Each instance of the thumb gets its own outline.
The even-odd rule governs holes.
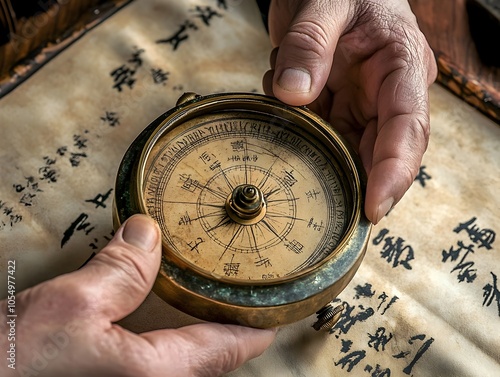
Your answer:
[[[276,329],[258,329],[232,325],[225,325],[213,323],[203,323],[175,329],[158,330],[140,335],[150,343],[154,345],[159,357],[149,365],[155,372],[150,374],[155,376],[166,375],[173,377],[189,376],[210,377],[220,376],[237,368],[249,360],[261,355],[275,338]]]
[[[157,275],[160,263],[161,253],[160,231],[154,220],[144,215],[135,215],[130,218],[122,225],[113,238],[85,267],[71,274],[73,281],[83,282],[87,290],[91,295],[98,311],[107,319],[113,322],[121,319],[136,309],[143,301],[151,289]]]
[[[343,1],[329,1],[312,0],[303,1],[297,9],[286,32],[278,43],[279,49],[276,58],[272,89],[275,96],[286,103],[297,106],[311,103],[319,96],[329,77],[333,61],[334,54],[338,40],[348,17],[348,5]]]

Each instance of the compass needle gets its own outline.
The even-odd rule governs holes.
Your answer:
[[[252,226],[249,227],[251,234],[251,238],[250,238],[253,242],[255,250],[258,251],[258,244],[256,236],[254,232],[254,227]]]
[[[239,225],[237,229],[234,233],[231,239],[224,249],[224,250],[220,256],[219,259],[220,261],[224,255],[231,246],[243,229],[243,225]]]
[[[197,205],[200,204],[196,202],[178,201],[166,200],[162,200],[163,203],[166,204],[184,204],[193,205]],[[223,203],[219,204],[211,203],[203,203],[204,206],[207,206],[219,208],[224,208],[224,204]]]
[[[267,170],[268,171],[263,171],[264,175],[261,181],[257,186],[258,187],[261,189],[263,189],[264,185],[266,184],[268,180],[271,176],[271,173],[274,165],[278,160],[279,159],[275,159]]]
[[[289,219],[295,221],[307,221],[307,220],[299,218],[294,217],[283,213],[280,213],[267,211],[267,217],[270,218],[280,218]]]
[[[233,191],[233,185],[229,182],[228,177],[227,177],[225,172],[219,167],[221,173],[224,178],[225,182],[226,182],[228,187],[229,187],[230,191]]]
[[[249,172],[247,166],[247,159],[244,159],[244,168],[245,178],[244,182],[245,184],[249,184],[250,183],[249,176],[248,177]],[[244,145],[245,155],[248,155],[248,143],[247,139],[244,139]]]
[[[231,219],[227,216],[224,216],[220,221],[219,223],[218,223],[214,226],[207,231],[212,231],[216,229],[227,225],[231,223]]]
[[[266,221],[262,221],[262,222],[268,230],[276,236],[276,237],[281,239],[280,235],[277,233],[273,226]]]
[[[202,189],[208,191],[209,193],[221,199],[225,199],[227,195],[224,194],[221,190],[217,191],[214,189],[206,186]],[[218,189],[220,189],[219,187]]]
[[[187,313],[206,320],[240,324],[256,327],[273,327],[303,319],[319,310],[338,295],[352,278],[363,258],[371,227],[362,210],[365,185],[362,165],[357,156],[331,126],[306,108],[290,107],[273,98],[257,94],[227,93],[204,96],[188,95],[180,104],[155,120],[136,139],[123,158],[116,181],[114,212],[115,227],[135,213],[147,213],[157,221],[162,233],[163,257],[154,291],[166,301]]]
[[[264,195],[266,199],[269,199],[269,197],[276,193],[280,193],[279,192],[281,189],[282,188],[278,187],[274,189],[269,191],[270,192],[265,193]],[[264,189],[263,191],[265,191]]]

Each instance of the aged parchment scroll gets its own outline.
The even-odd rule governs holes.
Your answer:
[[[225,91],[261,91],[261,77],[267,69],[271,47],[256,5],[248,0],[204,0],[174,1],[146,0],[128,5],[74,43],[0,101],[0,160],[3,175],[0,185],[0,299],[7,296],[6,272],[9,261],[15,261],[17,291],[80,267],[112,237],[111,205],[115,176],[120,161],[129,144],[148,123],[173,106],[182,92],[193,91],[202,94]],[[273,347],[229,376],[500,376],[500,242],[495,238],[500,229],[500,127],[436,84],[430,90],[432,135],[420,172],[405,198],[374,228],[366,256],[357,275],[337,300],[346,304],[344,315],[330,333],[316,333],[311,327],[314,317],[280,329]],[[197,321],[167,305],[152,293],[138,310],[120,323],[134,331],[188,324]]]

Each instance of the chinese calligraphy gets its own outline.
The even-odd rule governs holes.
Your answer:
[[[63,236],[60,245],[62,249],[73,236],[77,232],[81,231],[87,236],[94,231],[95,227],[89,219],[89,214],[85,212],[81,212],[71,223],[67,229],[63,232]],[[96,209],[99,208],[106,208],[106,203],[113,189],[109,189],[105,194],[97,194],[94,198],[85,200],[85,202],[94,204]],[[97,244],[98,244],[98,239],[94,238],[92,242],[89,245],[90,248],[94,250],[99,248]],[[110,237],[105,236],[106,241],[109,241],[114,234],[114,230],[110,232]]]
[[[457,226],[452,230],[458,234],[465,233],[468,237],[468,242],[461,239],[457,240],[456,247],[452,246],[447,250],[442,250],[442,263],[455,262],[450,273],[458,272],[457,277],[458,282],[474,283],[480,273],[476,267],[474,257],[475,252],[483,248],[488,251],[493,249],[493,244],[496,239],[496,233],[493,229],[485,228],[482,229],[476,224],[477,218],[473,217]],[[483,299],[482,306],[490,307],[496,301],[499,317],[500,315],[500,293],[497,283],[497,274],[490,270],[491,282],[483,285]]]
[[[380,253],[381,257],[387,260],[388,263],[392,263],[393,268],[397,267],[401,265],[408,270],[412,269],[410,263],[414,258],[414,253],[413,248],[409,245],[405,245],[405,240],[398,236],[395,241],[393,236],[387,236],[390,231],[384,227],[379,233],[373,240],[373,245],[378,245],[385,241],[381,252]]]
[[[162,39],[156,41],[157,44],[170,44],[174,51],[178,49],[180,45],[188,39],[190,35],[189,30],[196,31],[200,29],[194,22],[189,19],[180,24],[178,30],[174,34],[169,37]],[[213,18],[216,17],[221,18],[222,14],[213,9],[209,6],[196,6],[192,9],[190,9],[191,14],[193,18],[201,20],[204,26],[209,27]],[[227,6],[224,8],[227,9]]]
[[[369,356],[369,352],[389,352],[392,359],[405,361],[401,369],[404,374],[411,375],[416,364],[430,347],[435,339],[421,333],[411,335],[405,342],[408,346],[401,351],[394,353],[394,347],[390,343],[399,344],[398,334],[391,331],[384,325],[377,324],[374,331],[367,331],[365,337],[367,349],[361,344],[353,348],[353,341],[347,338],[350,329],[360,323],[364,323],[366,328],[370,326],[369,320],[375,320],[376,314],[384,316],[392,305],[398,301],[399,297],[395,295],[389,295],[385,291],[379,294],[373,289],[373,285],[369,283],[354,286],[354,296],[352,300],[356,300],[356,304],[343,303],[344,311],[341,318],[330,332],[341,342],[339,357],[334,360],[334,365],[349,372],[354,372],[358,375],[357,368],[363,365],[363,360]],[[367,363],[363,366],[363,370],[373,377],[390,376],[394,371],[394,365],[389,368],[377,364],[373,366]]]
[[[492,229],[481,229],[475,224],[476,220],[476,217],[474,217],[464,223],[460,223],[453,231],[457,233],[465,232],[469,237],[469,240],[473,243],[467,243],[458,239],[456,248],[452,246],[447,250],[442,250],[442,262],[457,262],[450,272],[452,273],[458,271],[457,278],[459,282],[463,282],[472,283],[477,277],[477,269],[473,267],[476,265],[470,256],[475,253],[475,246],[478,246],[478,249],[483,247],[490,251],[495,240],[496,234]]]

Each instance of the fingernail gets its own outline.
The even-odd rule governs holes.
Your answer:
[[[394,198],[390,197],[384,201],[378,206],[377,211],[375,224],[377,224],[391,209],[394,203]]]
[[[127,220],[122,236],[125,242],[146,251],[152,251],[158,242],[159,232],[153,220],[143,215],[138,216],[134,216]]]
[[[303,69],[295,68],[286,68],[281,74],[277,82],[280,87],[287,91],[297,93],[306,93],[310,91],[311,87],[311,77],[308,71]]]

